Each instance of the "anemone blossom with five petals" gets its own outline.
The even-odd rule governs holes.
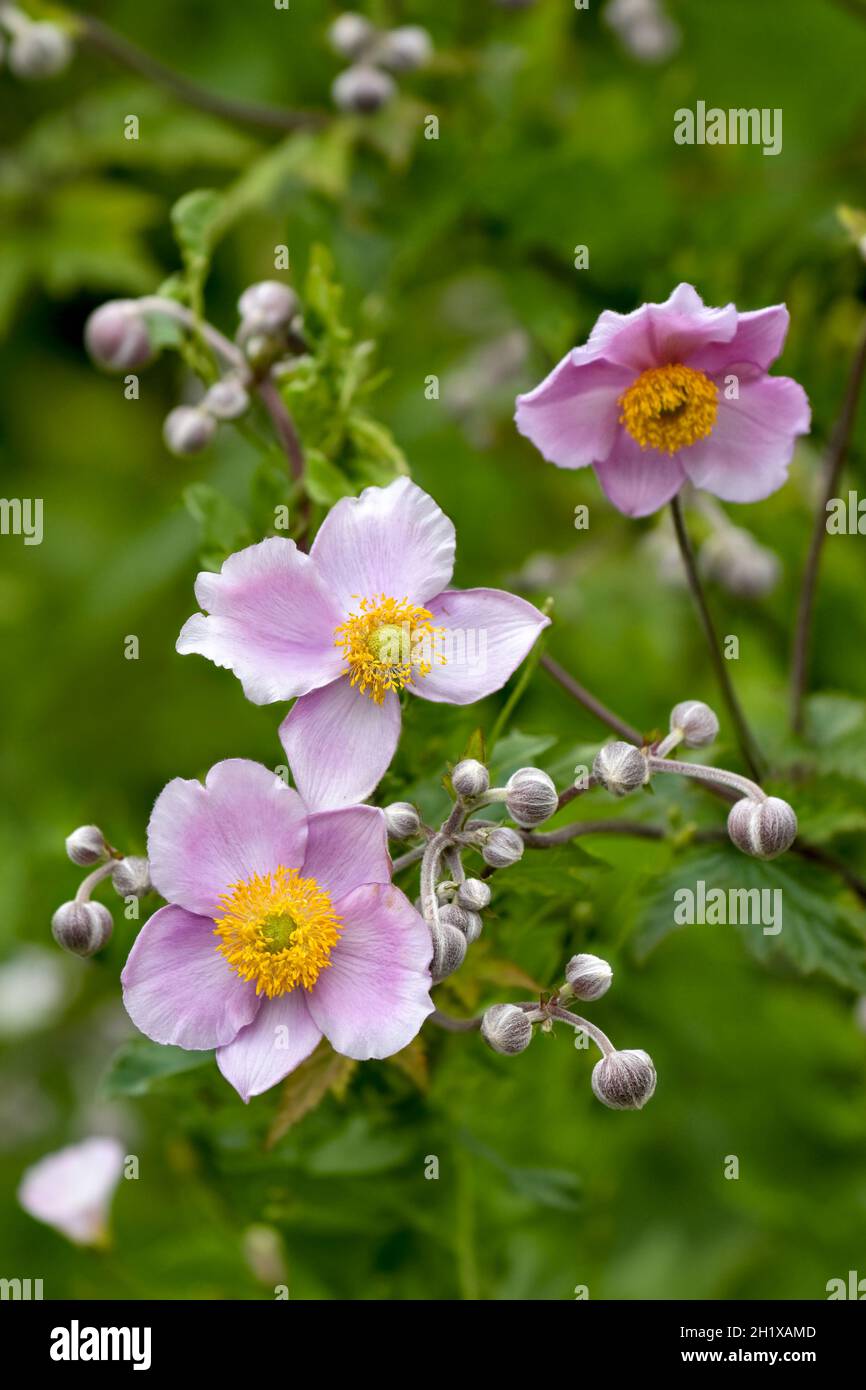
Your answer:
[[[308,808],[318,810],[361,802],[371,793],[393,758],[401,727],[400,693],[405,690],[433,702],[471,704],[501,687],[525,657],[549,619],[521,597],[493,588],[449,589],[455,559],[456,529],[432,498],[405,477],[384,488],[370,486],[359,497],[340,500],[326,517],[307,556],[288,538],[272,537],[228,557],[219,573],[199,574],[194,592],[203,610],[186,621],[177,642],[178,652],[200,654],[237,674],[248,700],[261,704],[298,698],[279,731],[294,778]]]
[[[155,1041],[197,1051],[215,1048],[219,1069],[245,1100],[270,1088],[302,1062],[325,1036],[336,1051],[356,1059],[388,1057],[410,1043],[431,1011],[429,966],[432,952],[430,929],[402,892],[392,885],[384,812],[368,805],[309,813],[298,793],[260,763],[235,758],[214,765],[205,781],[174,779],[157,798],[148,828],[148,853],[154,886],[167,901],[140,930],[122,974],[125,1007],[138,1028]]]
[[[733,303],[720,308],[707,307],[693,286],[681,283],[664,303],[647,303],[626,316],[609,310],[600,315],[585,346],[573,349],[534,390],[517,398],[516,424],[548,461],[569,470],[593,465],[607,498],[625,515],[640,517],[658,510],[688,481],[728,502],[753,502],[767,497],[785,482],[796,439],[810,429],[810,407],[804,390],[791,378],[768,375],[768,369],[782,351],[790,318],[784,304],[740,314]]]

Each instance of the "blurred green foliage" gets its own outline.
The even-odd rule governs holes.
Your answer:
[[[663,580],[643,540],[656,522],[630,523],[605,504],[593,476],[547,467],[511,425],[512,403],[609,307],[627,310],[689,278],[710,303],[789,304],[793,323],[781,367],[806,385],[815,423],[786,488],[762,505],[730,510],[783,560],[781,584],[759,604],[711,591],[722,629],[741,638],[735,678],[756,730],[811,840],[862,871],[866,796],[866,653],[861,536],[828,542],[818,602],[809,731],[799,745],[784,736],[789,642],[821,451],[831,431],[863,310],[864,269],[834,210],[866,207],[863,88],[866,24],[830,0],[670,2],[684,37],[678,55],[656,68],[636,64],[599,17],[557,0],[512,13],[481,0],[379,0],[368,12],[382,20],[427,23],[439,53],[431,71],[404,80],[397,104],[367,122],[344,117],[287,139],[199,114],[85,50],[62,79],[25,85],[0,72],[2,493],[45,500],[44,544],[0,537],[3,721],[0,966],[33,942],[47,947],[50,914],[78,885],[62,841],[73,825],[96,820],[126,850],[142,852],[149,807],[165,782],[236,754],[278,763],[277,709],[250,706],[228,673],[173,652],[197,567],[263,531],[275,501],[290,496],[263,417],[189,462],[165,453],[160,422],[190,384],[182,361],[169,351],[143,376],[137,402],[91,367],[80,344],[86,315],[105,297],[151,292],[182,269],[170,213],[181,197],[206,188],[219,196],[184,204],[199,217],[182,287],[229,334],[239,291],[273,272],[273,246],[290,247],[292,283],[305,294],[316,357],[286,391],[313,454],[315,516],[339,494],[408,467],[458,524],[458,584],[500,584],[555,601],[548,649],[625,718],[649,732],[680,698],[716,698],[688,595]],[[118,976],[136,926],[120,915],[110,949],[90,963],[64,962],[67,997],[53,1020],[4,1038],[0,1052],[0,1275],[44,1277],[46,1297],[272,1297],[242,1259],[243,1231],[263,1222],[281,1233],[293,1298],[570,1299],[577,1284],[608,1298],[821,1298],[828,1280],[862,1266],[866,1223],[866,1040],[854,1021],[854,998],[865,990],[862,910],[835,875],[789,858],[772,867],[638,839],[592,838],[500,874],[484,941],[442,1000],[456,1011],[523,994],[514,969],[549,988],[574,950],[593,949],[613,961],[616,985],[592,1013],[620,1046],[646,1047],[660,1072],[657,1095],[642,1114],[606,1112],[589,1093],[590,1056],[559,1031],[514,1060],[430,1028],[410,1057],[356,1067],[274,1141],[279,1089],[245,1108],[207,1060],[138,1040],[120,1005]],[[337,65],[323,38],[337,5],[106,0],[97,12],[117,30],[213,90],[279,105],[325,109]],[[79,1252],[20,1212],[13,1196],[24,1166],[73,1137],[116,1129],[141,1160],[140,1180],[120,1184],[112,1253]],[[489,737],[506,695],[465,711],[414,703],[380,799],[415,798],[431,818],[445,806],[441,777],[481,727]],[[538,671],[496,749],[502,772],[537,761],[565,784],[606,733]],[[786,928],[779,939],[723,926],[672,930],[672,887],[700,878],[785,887]],[[673,110],[696,102],[783,109],[784,151],[673,146]],[[719,826],[723,809],[695,788],[667,783],[627,811],[657,824]],[[862,412],[845,485],[865,486]],[[590,530],[573,530],[575,504],[590,505]],[[580,815],[618,814],[602,793]],[[121,138],[127,113],[140,116],[141,139]],[[590,247],[589,270],[573,269],[575,245]],[[440,117],[439,140],[422,137],[428,113]],[[739,1156],[740,1180],[724,1179],[725,1156]],[[424,396],[429,375],[441,378],[441,400]],[[139,637],[139,660],[123,658],[128,635]],[[739,765],[724,740],[715,761]]]

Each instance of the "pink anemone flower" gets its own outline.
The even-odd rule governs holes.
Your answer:
[[[138,1029],[157,1042],[194,1050],[216,1049],[217,1066],[245,1101],[273,1086],[309,1055],[324,1035],[336,1051],[356,1059],[383,1058],[408,1045],[433,1007],[430,997],[431,936],[425,922],[390,880],[391,869],[383,811],[366,805],[309,814],[298,793],[260,763],[234,758],[214,765],[204,781],[175,779],[166,786],[155,803],[147,834],[153,884],[169,903],[154,914],[139,932],[122,974],[125,1007]]]
[[[359,497],[340,500],[327,515],[307,556],[289,539],[272,537],[228,557],[218,574],[201,573],[196,581],[196,599],[209,616],[198,613],[186,622],[176,643],[179,653],[199,653],[238,675],[248,699],[261,704],[299,697],[279,730],[296,785],[309,808],[324,809],[363,801],[374,789],[393,757],[401,729],[401,691],[406,690],[432,702],[470,704],[500,688],[522,661],[549,620],[526,600],[494,588],[450,589],[456,542],[454,525],[431,498],[405,477],[384,488],[369,487]]]
[[[19,1204],[32,1217],[54,1228],[74,1243],[85,1246],[105,1246],[108,1241],[110,1209],[115,1190],[123,1174],[125,1155],[123,1147],[115,1138],[92,1137],[45,1156],[24,1172],[18,1191]]]
[[[573,349],[534,390],[517,398],[516,424],[548,461],[564,468],[594,467],[606,496],[623,514],[638,517],[652,513],[669,501],[687,481],[729,502],[751,502],[765,498],[784,484],[796,439],[810,428],[810,407],[803,388],[790,378],[768,376],[768,369],[782,351],[790,320],[784,304],[740,314],[732,303],[722,308],[707,308],[693,286],[680,284],[666,302],[645,304],[627,316],[608,310],[600,315],[585,346]]]

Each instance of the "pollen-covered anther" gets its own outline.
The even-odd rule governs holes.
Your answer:
[[[446,659],[439,649],[444,629],[433,626],[431,612],[411,603],[406,597],[398,601],[383,594],[376,598],[359,600],[359,611],[350,614],[335,630],[335,644],[342,648],[350,683],[381,705],[388,691],[399,691],[416,680],[429,674],[434,663],[445,664]]]
[[[710,435],[715,424],[718,408],[718,387],[703,372],[682,364],[671,364],[645,370],[619,398],[618,403],[621,408],[620,422],[641,448],[651,448],[671,455]]]
[[[335,912],[329,895],[314,879],[301,877],[298,870],[279,866],[273,874],[254,875],[247,881],[237,882],[219,901],[225,915],[215,919],[215,934],[221,938],[217,948],[242,980],[256,982],[256,993],[273,998],[289,992],[299,985],[308,990],[312,988],[322,970],[330,965],[330,953],[340,937],[340,919]]]

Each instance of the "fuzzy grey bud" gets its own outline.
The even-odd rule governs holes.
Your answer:
[[[520,769],[511,776],[506,785],[506,809],[518,825],[528,828],[538,825],[548,819],[558,809],[558,795],[552,779],[542,770],[530,767]]]
[[[482,1017],[481,1030],[482,1037],[493,1050],[503,1055],[514,1055],[523,1051],[528,1047],[532,1039],[532,1026],[525,1011],[512,1004],[496,1004],[487,1009]]]
[[[328,40],[333,50],[341,56],[351,59],[357,59],[370,44],[376,33],[373,24],[362,15],[352,12],[344,12],[332,23],[328,31]]]
[[[737,597],[751,599],[764,597],[777,586],[782,570],[781,561],[776,553],[762,544],[748,531],[742,528],[725,526],[707,539],[701,548],[699,558],[702,572]]]
[[[414,71],[428,64],[433,56],[433,44],[429,32],[421,26],[409,25],[391,30],[384,35],[376,51],[376,59],[393,72],[404,73]]]
[[[649,777],[647,761],[639,749],[632,744],[622,741],[615,741],[604,746],[596,756],[593,766],[593,775],[608,791],[617,796],[623,796],[644,785]]]
[[[601,1059],[594,1067],[591,1082],[593,1091],[597,1099],[610,1108],[619,1110],[641,1109],[653,1095],[656,1087],[656,1071],[651,1059],[645,1051],[639,1049],[612,1052]]]
[[[154,354],[145,319],[134,300],[115,300],[103,304],[90,315],[85,326],[85,343],[90,356],[97,365],[108,371],[133,371],[148,365]]]
[[[192,406],[179,406],[172,410],[166,418],[163,428],[163,438],[168,449],[177,456],[193,455],[202,451],[213,439],[217,426],[213,417],[203,408]]]
[[[487,883],[481,879],[467,878],[460,884],[457,894],[457,901],[458,905],[472,912],[480,912],[489,905],[491,898],[491,891]]]
[[[706,746],[714,742],[719,733],[719,721],[712,709],[701,701],[684,701],[675,706],[670,715],[670,732],[680,731],[683,736],[683,742],[687,747],[694,748]]]
[[[441,923],[457,928],[465,937],[468,945],[472,944],[481,936],[483,922],[477,912],[467,909],[456,903],[448,903],[439,910],[439,919]]]
[[[388,74],[369,64],[357,64],[343,71],[333,83],[331,91],[334,102],[341,111],[359,114],[372,114],[378,111],[392,99],[396,90],[394,81]]]
[[[432,929],[433,953],[430,969],[433,983],[437,984],[452,974],[463,964],[468,947],[466,938],[460,930],[446,922]]]
[[[586,1001],[599,999],[610,987],[613,976],[612,968],[608,962],[592,954],[584,953],[576,955],[569,961],[565,972],[566,980],[576,998]]]
[[[98,863],[105,859],[109,851],[107,843],[101,830],[95,825],[86,825],[77,828],[67,837],[65,842],[67,855],[72,862],[82,867],[89,867]]]
[[[151,891],[152,886],[147,858],[136,856],[127,856],[116,864],[111,874],[112,884],[121,897],[133,896],[139,898]]]
[[[246,413],[250,405],[250,396],[240,379],[233,375],[228,375],[210,387],[203,400],[202,407],[206,412],[220,420],[234,420]]]
[[[451,780],[454,791],[461,799],[470,800],[484,794],[489,789],[489,775],[485,766],[477,760],[471,759],[464,759],[457,763],[451,772]]]
[[[299,311],[300,303],[296,292],[280,281],[262,281],[249,286],[242,294],[238,302],[238,310],[248,329],[248,335],[253,331],[271,333],[287,327]]]
[[[507,868],[520,860],[524,851],[524,844],[520,835],[515,831],[507,827],[495,827],[489,834],[482,848],[482,857],[489,866],[499,869]]]
[[[103,904],[93,901],[76,902],[71,900],[58,908],[52,919],[52,933],[57,944],[67,951],[82,957],[90,957],[106,945],[112,934],[113,920],[110,912]]]
[[[68,34],[52,22],[36,22],[23,25],[12,37],[8,55],[9,68],[17,77],[24,79],[40,79],[55,76],[68,67],[72,54],[72,43]]]
[[[768,797],[761,801],[745,797],[732,806],[727,821],[728,834],[735,846],[745,853],[758,858],[767,860],[775,858],[789,849],[797,835],[798,827],[796,814],[790,805],[780,798]]]
[[[415,806],[407,802],[395,802],[384,808],[384,813],[388,836],[397,840],[406,840],[418,835],[421,829],[421,822],[419,813]]]

